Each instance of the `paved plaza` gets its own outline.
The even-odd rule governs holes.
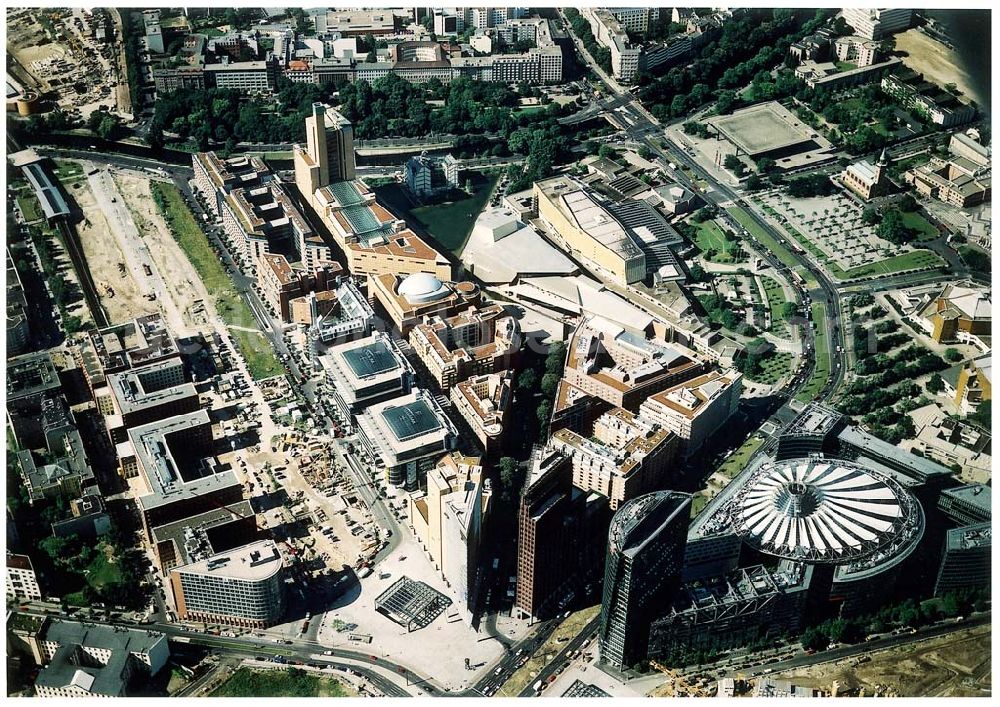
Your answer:
[[[843,270],[870,264],[912,251],[912,246],[893,244],[877,236],[875,232],[875,226],[864,223],[862,219],[863,209],[858,203],[841,193],[823,197],[793,198],[781,193],[769,192],[761,197],[762,203],[777,213],[783,224],[794,229]]]

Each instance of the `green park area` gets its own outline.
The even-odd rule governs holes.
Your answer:
[[[916,211],[901,211],[902,222],[904,226],[917,234],[917,240],[922,241],[934,240],[940,236],[938,231],[923,215]]]
[[[772,385],[776,383],[784,376],[790,372],[793,358],[792,353],[775,351],[759,360],[760,366],[760,370],[753,373],[754,374],[746,373],[747,377],[756,382]]]
[[[760,276],[760,280],[763,285],[765,295],[770,313],[771,323],[770,331],[778,335],[787,336],[789,329],[783,310],[784,305],[787,301],[781,284],[771,277],[765,276]]]
[[[257,324],[247,304],[235,289],[232,281],[226,273],[178,189],[173,185],[153,180],[151,187],[153,198],[168,224],[174,237],[198,273],[207,290],[214,299],[219,316],[231,327],[255,328]],[[266,340],[259,332],[231,328],[230,332],[240,348],[254,379],[266,378],[278,374],[282,370]]]
[[[472,181],[473,193],[457,200],[418,207],[410,210],[410,214],[438,244],[452,253],[459,254],[463,248],[479,215],[485,206],[498,176],[467,172],[463,176],[463,183],[467,175]]]
[[[211,697],[254,697],[349,697],[357,695],[351,688],[336,680],[311,674],[305,671],[293,668],[285,670],[257,670],[241,667],[230,678],[211,693]]]
[[[741,446],[725,459],[715,472],[730,479],[734,478],[747,464],[751,458],[764,443],[764,439],[759,434],[754,434],[745,441]]]
[[[695,227],[695,241],[697,246],[702,253],[706,254],[706,258],[712,262],[725,263],[742,262],[746,260],[741,251],[739,240],[728,240],[724,232],[715,220],[708,219],[699,223],[692,223]]]
[[[812,307],[812,315],[814,327],[815,359],[815,365],[812,374],[804,386],[796,396],[796,400],[807,402],[814,400],[829,380],[831,370],[830,347],[826,323],[826,312],[825,305],[814,303]]]
[[[786,224],[781,228],[817,261],[823,264],[828,272],[837,280],[849,280],[874,276],[891,275],[906,271],[931,269],[944,265],[944,261],[936,254],[930,250],[920,249],[876,261],[847,270],[843,269],[812,241],[796,229]],[[938,237],[937,231],[923,216],[916,212],[900,212],[905,225],[917,232],[917,241],[933,240]],[[808,283],[811,276],[805,276]],[[772,214],[777,213],[769,209]]]
[[[29,189],[16,197],[17,204],[26,222],[30,223],[42,218],[43,214],[37,198]]]
[[[83,177],[83,168],[79,163],[71,161],[57,160],[55,163],[55,176],[64,183],[75,178]]]

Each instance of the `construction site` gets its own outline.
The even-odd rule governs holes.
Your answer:
[[[85,119],[96,109],[122,113],[127,102],[127,85],[118,82],[125,77],[121,67],[121,58],[112,39],[121,33],[117,12],[104,10],[92,11],[78,8],[33,8],[9,10],[7,15],[8,81],[8,100],[18,95],[36,100],[22,101],[26,112],[38,111],[37,96],[50,97],[56,107],[77,118]]]

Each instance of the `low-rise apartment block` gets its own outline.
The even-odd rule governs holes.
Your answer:
[[[500,305],[491,304],[481,308],[471,308],[451,317],[431,316],[412,330],[409,338],[410,344],[443,391],[448,391],[457,383],[471,376],[491,373],[509,368],[521,347],[522,339],[519,325]]]
[[[581,321],[567,345],[567,356],[563,377],[570,384],[583,392],[633,412],[638,411],[640,404],[651,395],[697,375],[705,370],[705,364],[693,358],[675,345],[647,339],[599,317],[590,317]]]
[[[655,421],[674,434],[681,440],[682,451],[685,457],[690,456],[700,448],[706,440],[722,427],[738,407],[742,388],[742,374],[736,371],[720,372],[712,371],[656,393],[641,404],[640,413],[650,420]]]
[[[594,424],[593,436],[589,439],[569,429],[556,430],[548,444],[572,459],[573,469],[573,485],[585,491],[596,491],[607,498],[611,509],[615,510],[622,504],[638,496],[667,486],[667,475],[673,464],[678,446],[678,437],[653,421],[620,408],[616,408],[599,417]]]
[[[488,457],[494,456],[500,447],[513,401],[513,373],[508,370],[501,373],[492,373],[472,376],[456,384],[451,390],[450,397],[455,408],[466,421],[479,441]]]

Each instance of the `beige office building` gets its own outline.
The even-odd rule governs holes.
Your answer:
[[[350,122],[334,109],[319,103],[314,103],[312,113],[306,120],[306,145],[295,145],[294,160],[296,185],[305,198],[311,203],[317,190],[334,182],[353,180],[355,176],[355,160],[353,130]]]
[[[427,490],[410,495],[408,502],[410,524],[417,540],[445,581],[448,587],[459,600],[458,604],[465,619],[470,619],[480,550],[482,527],[490,507],[491,492],[489,480],[484,479],[478,457],[466,457],[454,452],[443,457],[427,474]]]
[[[738,407],[742,386],[742,374],[736,371],[721,372],[712,371],[655,394],[641,404],[640,413],[672,432],[680,439],[684,455],[689,456],[698,450],[710,436],[723,426]]]

